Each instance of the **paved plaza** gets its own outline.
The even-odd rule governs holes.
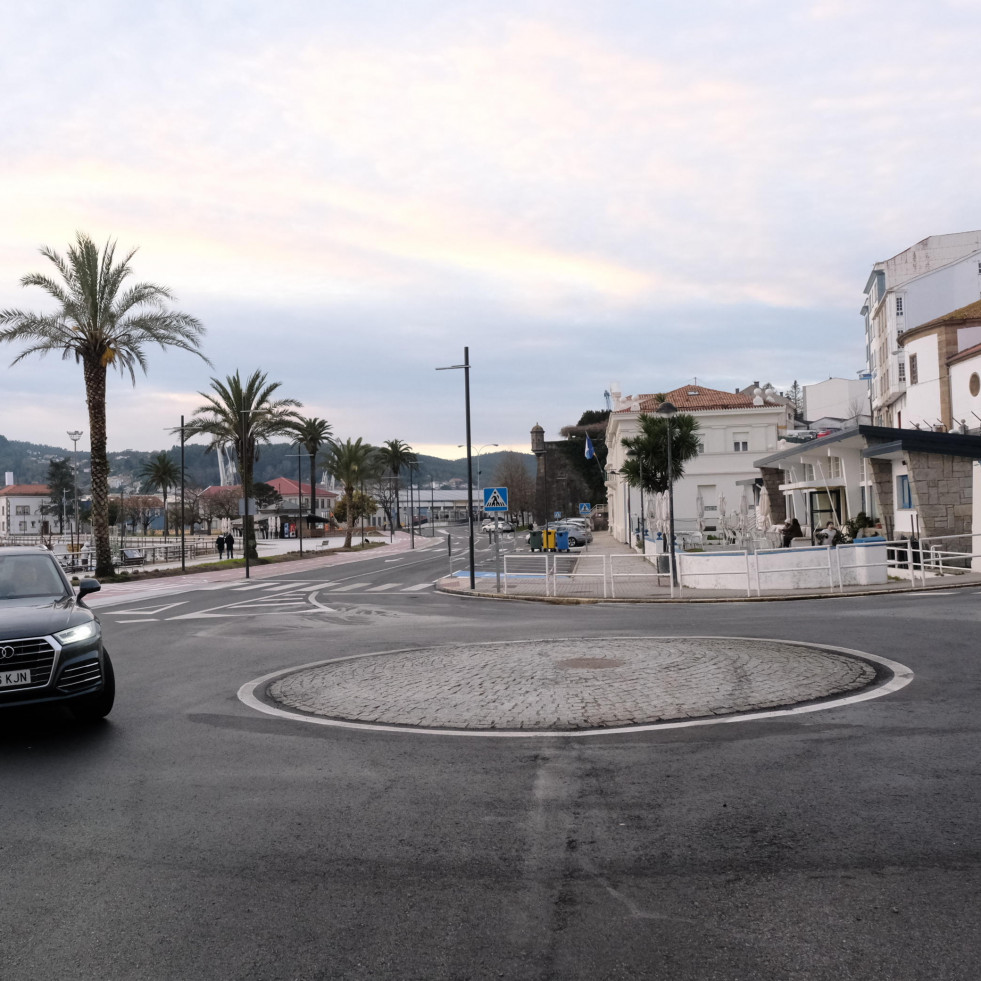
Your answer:
[[[808,703],[866,689],[891,672],[843,650],[790,642],[734,638],[672,638],[630,638],[546,640],[449,646],[348,658],[291,672],[269,683],[264,697],[279,706],[322,718],[404,727],[476,731],[569,731],[606,729],[737,714]]]

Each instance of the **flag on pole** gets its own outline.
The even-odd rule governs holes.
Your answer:
[[[585,456],[586,460],[595,458],[595,450],[591,439],[587,433],[586,437],[585,450]]]

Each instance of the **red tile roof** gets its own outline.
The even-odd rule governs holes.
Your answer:
[[[0,489],[0,496],[47,496],[51,493],[48,485],[38,484],[14,484]]]
[[[684,386],[663,394],[665,400],[675,405],[679,410],[687,412],[718,410],[761,408],[754,405],[752,397],[735,392],[727,392],[708,388],[693,384]],[[661,398],[653,394],[632,396],[629,401],[638,403],[640,412],[653,413],[661,403]],[[771,407],[777,404],[772,402],[764,404]],[[630,409],[620,409],[621,413]]]

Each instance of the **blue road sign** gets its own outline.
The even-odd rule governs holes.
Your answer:
[[[579,505],[579,511],[580,515],[585,516],[589,516],[591,513],[591,504],[582,502]]]
[[[508,512],[508,504],[508,487],[483,488],[484,500],[484,511],[488,513]]]

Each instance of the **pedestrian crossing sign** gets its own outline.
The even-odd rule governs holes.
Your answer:
[[[509,510],[508,503],[508,487],[483,488],[484,502],[484,512],[491,513],[506,512]]]
[[[591,503],[579,503],[579,511],[580,515],[586,517],[590,516],[591,512]]]

